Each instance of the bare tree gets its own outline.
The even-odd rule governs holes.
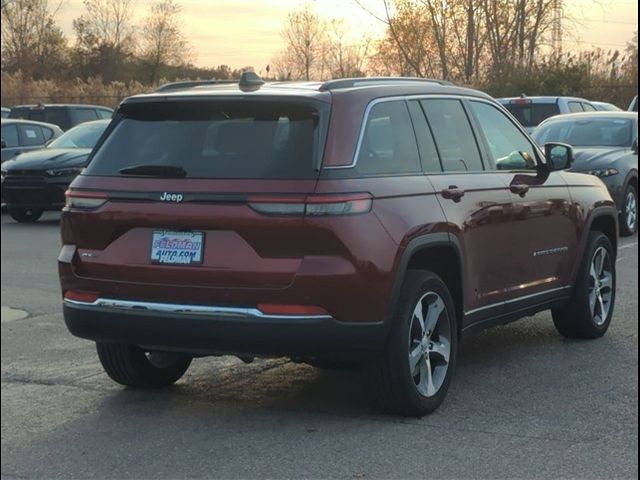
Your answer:
[[[288,15],[281,34],[286,47],[274,60],[278,75],[284,74],[285,78],[289,78],[309,80],[313,77],[322,78],[324,72],[326,51],[327,23],[317,13],[310,3],[300,9],[293,12]]]
[[[119,69],[126,58],[132,54],[133,45],[132,0],[83,0],[86,13],[73,21],[73,25],[76,35],[76,47],[78,56],[85,65],[87,71],[96,72],[108,79],[116,78]]]
[[[2,3],[2,68],[9,71],[21,71],[25,77],[39,79],[59,74],[66,59],[66,40],[61,30],[55,23],[55,15],[60,7],[60,3],[53,5],[47,0],[15,0]]]
[[[367,37],[358,41],[354,41],[348,37],[348,27],[344,20],[340,19],[334,19],[329,24],[327,38],[327,42],[325,59],[328,70],[332,78],[342,78],[363,76],[368,52],[372,41]]]
[[[173,66],[187,64],[191,59],[192,53],[182,29],[179,18],[181,7],[175,0],[160,0],[152,6],[150,14],[144,22],[142,30],[143,35],[142,40],[141,55],[144,61],[149,64],[150,73],[148,78],[152,84],[157,81],[159,69],[163,65]]]

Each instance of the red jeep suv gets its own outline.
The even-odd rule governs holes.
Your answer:
[[[442,402],[454,373],[459,340],[468,334],[550,309],[557,329],[566,337],[597,338],[606,332],[614,310],[618,212],[605,186],[597,177],[567,172],[573,158],[570,146],[548,143],[543,153],[501,105],[483,93],[436,81],[390,78],[333,80],[323,83],[264,83],[254,74],[245,74],[239,84],[191,85],[125,99],[92,154],[88,165],[69,187],[61,224],[63,246],[58,259],[65,321],[73,335],[96,341],[98,356],[109,377],[124,385],[147,388],[170,385],[182,376],[195,356],[234,354],[247,361],[256,356],[283,356],[318,366],[359,365],[366,369],[384,410],[417,417],[432,411]]]

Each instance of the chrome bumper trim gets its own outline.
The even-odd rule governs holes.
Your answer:
[[[179,304],[133,301],[104,298],[99,298],[92,302],[85,302],[64,298],[64,303],[78,306],[108,308],[116,310],[138,311],[151,312],[183,314],[205,316],[209,316],[213,315],[227,317],[247,318],[304,320],[309,319],[332,319],[331,315],[278,315],[266,314],[255,308],[245,308]]]

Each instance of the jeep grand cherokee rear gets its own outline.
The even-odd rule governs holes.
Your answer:
[[[238,85],[190,86],[125,100],[84,171],[71,185],[61,224],[63,245],[59,261],[66,324],[73,334],[95,341],[104,370],[117,382],[134,387],[157,387],[172,384],[185,373],[193,357],[219,354],[283,356],[321,366],[366,365],[376,395],[386,410],[406,415],[422,415],[436,409],[445,396],[455,368],[458,340],[464,334],[553,308],[557,330],[566,336],[595,338],[604,334],[611,320],[615,298],[616,211],[609,195],[599,179],[562,172],[571,164],[571,148],[564,145],[547,145],[546,157],[506,112],[485,94],[431,81],[405,79],[339,80],[322,84],[264,84],[255,79]]]

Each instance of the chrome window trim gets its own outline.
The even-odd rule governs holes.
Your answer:
[[[527,295],[504,301],[488,305],[464,312],[465,316],[480,312],[486,310],[506,305],[548,294],[562,291],[573,288],[570,286],[564,286],[555,288],[532,294]]]
[[[328,170],[334,170],[354,168],[357,164],[358,158],[364,138],[364,133],[370,113],[373,107],[381,103],[404,100],[405,101],[427,99],[445,99],[465,101],[476,101],[485,103],[493,106],[506,115],[511,122],[517,128],[531,141],[531,145],[541,155],[541,148],[532,140],[529,134],[498,101],[480,97],[476,97],[472,95],[430,94],[412,94],[410,95],[405,95],[376,98],[370,101],[365,109],[358,136],[355,153],[351,163],[346,165],[333,165],[323,166],[322,168]],[[497,170],[485,170],[481,172],[494,172]],[[475,131],[474,125],[470,121],[471,128]],[[452,172],[443,172],[447,174]],[[457,172],[461,174],[466,172]]]
[[[138,311],[143,312],[150,312],[184,314],[204,316],[209,316],[213,315],[226,317],[276,319],[332,319],[331,315],[279,315],[265,314],[256,308],[242,307],[229,307],[198,305],[163,303],[123,300],[117,299],[103,298],[99,298],[92,302],[86,302],[64,298],[64,302],[73,305],[117,309],[132,312]]]

